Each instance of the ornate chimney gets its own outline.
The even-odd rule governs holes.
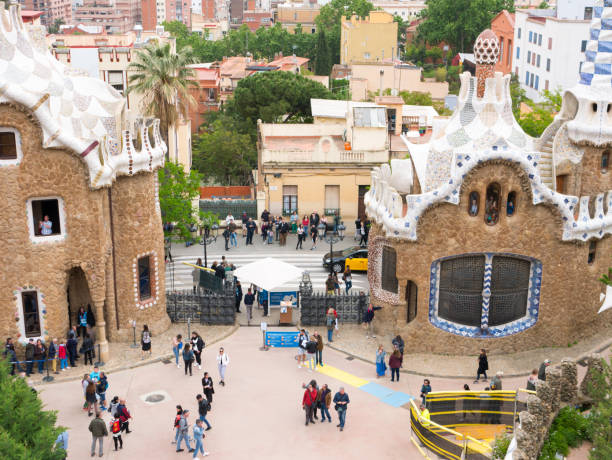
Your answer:
[[[500,48],[498,39],[492,30],[486,29],[480,34],[476,40],[473,48],[476,67],[477,89],[477,97],[483,97],[485,90],[485,82],[487,78],[493,78],[495,74],[495,65],[498,60]]]

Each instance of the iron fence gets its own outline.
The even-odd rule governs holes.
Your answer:
[[[223,294],[218,294],[207,292],[203,294],[194,293],[193,291],[178,291],[166,293],[166,304],[167,312],[172,322],[186,322],[190,319],[192,323],[197,322],[201,324],[214,325],[231,325],[235,323],[235,298],[232,290],[227,289]]]
[[[246,212],[248,217],[253,218],[253,220],[257,220],[257,205],[256,200],[200,200],[200,210],[204,212],[210,211],[214,214],[218,215],[219,219],[224,220],[226,216],[230,213],[234,216],[235,219],[240,219],[243,212]]]
[[[353,294],[329,295],[325,293],[317,293],[310,291],[304,290],[300,292],[301,314],[301,324],[307,326],[317,326],[326,324],[326,312],[331,306],[335,309],[338,315],[338,322],[342,324],[360,324],[363,319],[363,315],[366,310],[369,303],[369,295],[361,294]]]

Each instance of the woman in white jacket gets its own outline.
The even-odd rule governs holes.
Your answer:
[[[223,348],[220,348],[219,353],[217,357],[218,368],[220,376],[220,380],[219,384],[223,386],[225,385],[224,379],[227,366],[229,363],[229,356],[225,353]]]

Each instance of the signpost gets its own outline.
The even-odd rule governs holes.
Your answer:
[[[298,347],[298,342],[299,332],[275,332],[265,331],[265,346],[270,347],[284,348],[289,347]]]

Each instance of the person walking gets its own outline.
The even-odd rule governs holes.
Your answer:
[[[213,381],[208,372],[204,372],[204,377],[203,375],[202,381],[203,393],[204,393],[209,404],[209,405],[212,404],[214,391]]]
[[[361,237],[359,243],[360,247],[365,247],[367,246],[368,236],[368,229],[366,224],[367,223],[362,220],[359,232]]]
[[[378,348],[376,354],[376,368],[377,378],[384,377],[386,370],[386,364],[385,360],[386,356],[386,351],[385,353],[382,343]]]
[[[376,335],[374,335],[374,329],[373,322],[375,315],[375,311],[379,310],[383,307],[373,307],[371,303],[370,303],[367,310],[364,313],[363,322],[365,323],[367,331],[366,336],[368,339],[371,335],[372,338],[376,338]]]
[[[402,355],[398,348],[394,346],[394,350],[389,359],[389,366],[391,369],[391,381],[394,382],[394,375],[399,383],[400,377],[399,370],[401,366],[403,360]]]
[[[200,370],[201,370],[201,354],[205,346],[204,341],[198,333],[194,331],[191,338],[191,347],[196,361]]]
[[[317,332],[315,330],[314,334],[313,334],[316,340],[316,349],[315,364],[320,366],[323,367],[322,358],[322,353],[324,346],[323,341],[321,335]]]
[[[344,387],[340,387],[339,391],[334,395],[333,401],[335,405],[335,409],[338,413],[339,421],[338,426],[342,432],[345,425],[346,418],[347,406],[350,402],[349,396],[345,391]]]
[[[317,228],[316,226],[311,224],[310,230],[310,234],[312,239],[312,245],[311,250],[312,250],[316,249],[318,232],[317,233]]]
[[[333,342],[333,332],[336,322],[336,313],[333,307],[330,306],[327,311],[326,315],[326,319],[327,335],[328,342]]]
[[[151,345],[151,334],[149,330],[148,325],[144,324],[143,329],[141,333],[142,358],[144,360],[147,352],[150,358],[152,354]]]
[[[311,382],[305,390],[303,397],[302,403],[302,407],[305,412],[305,424],[307,427],[309,423],[315,423],[313,416],[313,407],[315,403],[317,395],[317,391],[316,391]]]
[[[484,375],[483,382],[487,382],[487,375],[486,373],[489,367],[488,364],[488,360],[486,350],[482,348],[478,357],[477,361],[478,363],[477,376],[474,383],[478,383],[480,379],[480,374]]]
[[[316,366],[315,361],[317,350],[317,344],[316,339],[313,332],[313,335],[306,344],[306,348],[309,371],[316,370]]]
[[[238,247],[238,245],[236,231],[237,226],[235,222],[231,222],[229,225],[230,237],[230,243],[232,247]]]
[[[253,305],[255,301],[255,295],[252,293],[251,288],[248,288],[247,294],[244,297],[244,302],[246,306],[247,312],[247,320],[250,321],[252,320],[252,313]]]
[[[188,417],[190,412],[187,408],[182,411],[181,417],[179,423],[179,436],[177,441],[176,452],[182,452],[185,450],[181,448],[181,441],[184,440],[189,452],[192,453],[195,449],[191,448],[189,436],[189,428]]]
[[[182,336],[183,335],[179,334],[174,337],[173,336],[172,344],[172,348],[175,358],[175,362],[177,366],[177,368],[181,368],[180,367],[179,359],[181,351],[183,347]]]
[[[207,399],[203,398],[201,394],[197,394],[196,398],[198,405],[199,420],[203,421],[207,425],[206,432],[212,428],[206,417],[207,414],[210,409],[210,405]]]
[[[98,449],[99,457],[103,457],[103,440],[105,436],[108,436],[108,431],[104,422],[101,417],[101,412],[96,412],[95,418],[90,422],[89,426],[89,430],[92,434],[91,455],[93,458],[95,455],[95,451],[96,443],[98,443],[99,447]]]
[[[96,393],[98,397],[101,411],[105,411],[108,409],[105,407],[106,399],[106,392],[108,388],[109,384],[108,383],[108,379],[105,373],[102,370],[99,375],[98,383],[97,381],[96,386]]]
[[[114,450],[116,451],[123,448],[123,442],[121,434],[121,423],[119,419],[114,415],[111,420],[109,425],[114,444]]]
[[[352,274],[351,270],[349,266],[346,266],[345,270],[343,274],[342,279],[345,284],[345,291],[348,296],[350,290],[352,287]]]
[[[229,249],[229,245],[230,235],[231,233],[227,225],[222,234],[223,238],[224,236],[225,247],[225,251],[228,251]]]
[[[429,379],[424,379],[424,382],[421,388],[420,396],[422,400],[422,403],[425,407],[426,403],[426,395],[432,391],[431,385]]]
[[[185,344],[183,351],[183,358],[185,369],[185,375],[187,375],[187,371],[189,370],[189,375],[192,376],[192,367],[194,359],[194,354],[193,350],[191,350],[189,342],[188,344]]]
[[[68,366],[67,352],[67,348],[64,340],[62,340],[58,348],[58,356],[60,363],[60,371],[63,371],[70,368]]]
[[[93,351],[94,345],[92,340],[89,334],[85,333],[85,336],[82,343],[81,348],[82,352],[84,355],[84,365],[87,365],[88,360],[90,364],[93,365]]]
[[[116,414],[119,418],[121,422],[121,432],[125,431],[128,434],[132,432],[129,428],[129,421],[132,417],[126,406],[126,399],[120,399],[118,405],[116,409]]]
[[[235,286],[235,304],[236,312],[240,314],[240,306],[242,301],[243,295],[242,287],[240,282],[241,281],[237,280]]]
[[[183,410],[181,405],[176,405],[176,414],[174,420],[173,426],[175,430],[175,436],[173,441],[171,441],[172,444],[176,444],[179,437],[180,431],[180,421]]]
[[[303,249],[303,247],[302,246],[305,234],[304,232],[304,228],[302,224],[299,224],[299,225],[296,232],[297,234],[297,239],[296,250],[299,249]]]
[[[230,360],[229,361],[229,356],[225,353],[223,348],[220,348],[219,353],[217,356],[217,360],[218,368],[220,376],[220,380],[219,385],[226,386],[224,381],[225,377],[225,373]]]
[[[55,374],[60,374],[57,370],[58,352],[58,339],[54,338],[50,344],[48,350],[48,363],[51,367],[52,372]]]
[[[201,452],[203,456],[208,456],[210,452],[205,452],[203,444],[203,440],[205,436],[204,431],[205,431],[202,426],[202,419],[197,419],[193,429],[193,436],[195,444],[193,454],[193,459],[196,459],[199,452]]]
[[[550,359],[545,359],[542,363],[539,368],[538,375],[538,379],[544,381],[546,381],[546,369],[551,363]]]
[[[200,285],[200,276],[201,270],[200,268],[196,268],[194,267],[192,271],[193,294],[201,294],[202,292]],[[202,266],[202,262],[200,258],[198,258],[196,262],[196,265],[200,267]]]
[[[47,347],[42,343],[41,339],[37,339],[35,347],[34,359],[37,363],[38,371],[42,375],[47,355]]]
[[[331,395],[331,391],[327,384],[323,384],[319,392],[318,396],[319,406],[321,414],[321,423],[325,422],[326,417],[331,424],[331,417],[329,412],[329,408],[331,403],[332,396]]]
[[[96,386],[93,381],[89,380],[85,392],[85,398],[87,405],[88,415],[91,416],[93,415],[92,409],[94,409],[97,414],[98,410],[98,403],[96,395]]]
[[[33,338],[30,338],[27,343],[25,349],[26,371],[26,376],[29,377],[33,370],[36,349]]]

